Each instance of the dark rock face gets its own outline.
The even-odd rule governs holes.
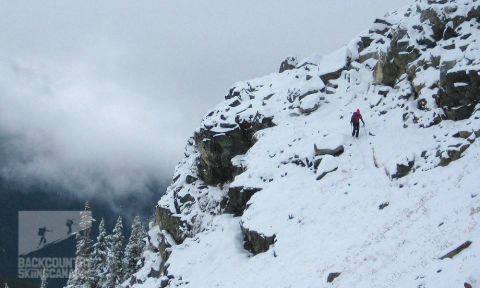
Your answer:
[[[441,90],[437,99],[437,105],[443,109],[447,118],[451,120],[461,120],[469,118],[472,114],[476,105],[480,100],[480,78],[479,71],[473,70],[462,70],[458,71],[448,72],[441,76],[440,82]]]
[[[232,157],[246,153],[253,144],[253,134],[262,129],[274,126],[271,118],[262,117],[258,114],[252,122],[241,122],[234,128],[226,132],[218,133],[206,129],[202,129],[194,135],[195,142],[200,153],[200,157],[198,164],[199,177],[207,184],[214,185],[231,181],[234,174],[234,168],[231,162]]]
[[[374,77],[376,82],[382,84],[393,87],[401,73],[400,73],[400,68],[391,61],[385,61],[379,60],[381,61],[378,61],[374,69]]]
[[[412,72],[408,70],[408,65],[416,60],[420,56],[420,52],[415,48],[409,44],[409,36],[406,30],[398,29],[391,32],[392,39],[390,44],[390,48],[386,54],[381,56],[374,68],[374,76],[376,83],[382,84],[387,86],[394,87],[398,79],[402,74],[407,73],[411,74]]]
[[[330,272],[327,278],[327,283],[332,283],[335,279],[341,275],[341,273],[339,272],[332,272],[331,274]]]
[[[160,235],[160,240],[158,249],[162,260],[160,264],[159,275],[163,275],[167,274],[167,270],[168,266],[166,263],[169,258],[171,254],[171,249],[170,251],[171,246],[166,239],[164,235]]]
[[[344,146],[342,145],[339,146],[334,149],[324,149],[318,148],[315,144],[314,147],[315,156],[330,155],[337,157],[344,153]]]
[[[470,131],[459,131],[453,135],[451,136],[457,138],[461,138],[466,139],[470,137],[474,132]]]
[[[443,33],[445,29],[445,19],[439,15],[437,13],[434,9],[430,8],[425,10],[421,11],[421,15],[420,19],[423,23],[424,22],[428,21],[433,31],[433,38],[437,41],[441,40],[443,37]]]
[[[234,187],[229,187],[228,198],[224,200],[224,205],[223,203],[225,213],[231,213],[237,216],[241,216],[247,207],[247,203],[253,195],[257,192],[261,190],[260,188],[256,188]]]
[[[413,160],[408,162],[408,165],[402,164],[397,164],[397,172],[391,176],[393,177],[391,178],[400,178],[405,176],[409,174],[412,169],[414,165],[414,161]]]
[[[251,230],[243,226],[243,223],[241,223],[241,229],[244,236],[244,248],[249,251],[256,255],[260,253],[265,252],[269,249],[270,245],[274,245],[276,235],[271,236],[267,236],[263,234],[256,231]]]
[[[156,222],[162,230],[166,230],[174,239],[178,244],[182,243],[188,235],[184,232],[189,230],[187,223],[181,220],[180,217],[173,215],[171,211],[167,208],[156,206]]]
[[[279,73],[281,73],[288,70],[294,69],[298,63],[298,61],[296,57],[287,57],[281,64],[279,69]]]
[[[235,156],[245,153],[252,145],[251,140],[247,138],[241,129],[238,127],[226,133],[218,134],[212,133],[208,130],[204,130],[194,136],[200,153],[200,157],[198,165],[199,177],[208,184],[215,184],[227,182],[232,180],[233,166],[232,168],[231,159]]]

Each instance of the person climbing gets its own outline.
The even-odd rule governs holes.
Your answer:
[[[352,136],[358,138],[359,133],[359,129],[360,121],[361,120],[363,124],[364,127],[365,125],[365,123],[359,109],[357,109],[353,114],[351,118],[351,123],[353,127]]]
[[[46,244],[47,240],[45,236],[46,232],[53,232],[52,230],[48,230],[47,227],[43,226],[45,227],[40,227],[38,230],[38,236],[40,236],[40,241],[38,247],[44,246]]]

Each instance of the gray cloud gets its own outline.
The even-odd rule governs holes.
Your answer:
[[[114,193],[143,189],[149,181],[171,177],[174,165],[181,157],[185,141],[197,126],[203,114],[220,100],[234,82],[276,71],[282,58],[291,55],[303,57],[315,52],[327,53],[346,43],[377,17],[411,1],[355,0],[245,1],[206,0],[190,1],[88,1],[0,1],[0,131],[3,159],[1,170],[3,177],[21,179],[44,179],[87,193],[108,187]]]

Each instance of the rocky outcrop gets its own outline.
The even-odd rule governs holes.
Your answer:
[[[378,208],[380,209],[378,210],[383,210],[385,208],[389,206],[389,202],[383,202],[385,203],[381,203]]]
[[[374,78],[376,83],[381,84],[382,84],[393,87],[396,83],[397,80],[401,73],[399,68],[392,60],[388,60],[384,59],[386,60],[379,60],[374,68]]]
[[[455,145],[450,146],[450,148],[445,151],[437,151],[437,155],[440,159],[440,166],[446,166],[450,164],[452,162],[457,160],[461,158],[462,154],[466,150],[467,150],[470,145],[471,144],[459,144]]]
[[[332,272],[331,274],[330,272],[327,278],[327,283],[332,283],[335,279],[341,275],[341,273],[339,272]]]
[[[199,176],[205,183],[212,185],[228,182],[233,179],[234,172],[234,168],[231,162],[233,157],[246,153],[253,144],[253,134],[257,131],[274,125],[271,118],[262,117],[261,115],[257,115],[251,122],[244,121],[238,123],[233,127],[227,131],[217,132],[207,129],[202,129],[193,136],[200,155],[199,160],[197,165]]]
[[[413,168],[415,163],[414,160],[411,160],[410,162],[409,160],[407,165],[403,164],[397,164],[396,171],[396,173],[392,175],[392,178],[397,179],[405,176],[409,174]]]
[[[241,216],[246,208],[247,208],[247,204],[251,197],[257,192],[261,190],[260,188],[254,188],[244,187],[230,187],[227,197],[224,201],[222,205],[224,208],[224,212],[234,214],[234,216]]]
[[[480,70],[475,70],[470,69],[466,70],[462,70],[448,71],[445,75],[441,75],[440,84],[441,88],[439,96],[437,99],[437,105],[443,109],[447,118],[451,120],[461,120],[469,118],[472,114],[476,105],[480,102]]]
[[[339,145],[339,146],[333,149],[325,148],[318,148],[315,143],[314,146],[314,150],[315,156],[331,155],[335,157],[337,157],[344,153],[344,147],[343,145]]]
[[[446,22],[443,16],[438,14],[433,8],[429,8],[420,12],[420,21],[423,22],[427,22],[428,20],[428,25],[430,26],[433,31],[433,35],[432,36],[434,40],[438,41],[442,39],[445,29]]]
[[[285,71],[293,69],[297,66],[298,62],[298,59],[295,57],[287,57],[281,64],[279,69],[279,73],[281,73]]]
[[[199,177],[208,184],[217,184],[226,182],[232,180],[233,168],[231,161],[233,157],[244,153],[252,146],[251,139],[250,141],[239,127],[237,127],[225,133],[213,133],[207,130],[203,130],[195,135],[195,140],[200,153],[200,157],[198,167]]]
[[[419,50],[410,44],[409,37],[406,30],[400,29],[396,29],[391,32],[390,36],[392,39],[387,53],[382,54],[378,57],[378,61],[374,68],[374,78],[376,83],[392,87],[394,87],[399,77],[403,74],[407,72],[409,64],[415,61],[420,55]]]
[[[160,229],[167,231],[173,238],[177,244],[181,243],[185,240],[188,235],[188,232],[190,228],[188,224],[184,221],[182,221],[180,217],[175,215],[167,208],[156,206],[156,223],[159,225]]]
[[[258,254],[267,251],[270,247],[270,245],[274,245],[276,235],[267,236],[262,233],[255,231],[249,229],[243,226],[243,223],[240,223],[241,229],[244,236],[244,248],[254,254]]]
[[[342,71],[344,71],[345,70],[347,66],[345,66],[340,68],[335,71],[330,72],[320,75],[321,80],[325,83],[329,83],[329,81],[336,79],[338,79],[341,75]]]
[[[159,235],[160,239],[159,240],[159,245],[158,249],[162,260],[160,264],[158,276],[167,274],[167,271],[168,265],[166,264],[171,254],[171,249],[170,251],[171,246],[164,235]]]

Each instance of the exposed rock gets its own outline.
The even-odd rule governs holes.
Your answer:
[[[337,170],[338,168],[337,166],[336,168],[332,168],[334,169],[328,171],[324,171],[318,176],[317,176],[316,180],[320,180],[328,174]]]
[[[448,150],[443,152],[437,151],[437,157],[440,157],[440,166],[446,166],[450,164],[452,162],[457,160],[461,158],[462,154],[470,145],[470,144],[461,144],[453,146],[452,145],[452,149],[448,149]]]
[[[442,16],[437,13],[434,9],[430,8],[427,9],[422,11],[421,12],[420,19],[423,23],[424,22],[428,21],[433,31],[433,33],[432,37],[437,41],[441,40],[443,37],[443,33],[445,29],[445,21]]]
[[[344,153],[344,147],[345,146],[341,145],[333,149],[324,148],[322,149],[317,147],[315,143],[314,146],[314,148],[315,156],[330,155],[337,157]]]
[[[452,22],[448,22],[450,23],[447,23],[446,27],[443,33],[443,39],[446,40],[453,38],[458,36],[458,33],[456,32],[454,28],[454,24]]]
[[[453,120],[461,120],[469,118],[472,114],[477,103],[480,103],[480,78],[479,71],[475,70],[460,70],[456,71],[450,71],[445,73],[445,75],[441,75],[440,84],[441,88],[437,102],[438,106],[443,109],[448,119]]]
[[[341,275],[341,273],[339,272],[332,272],[331,274],[330,272],[327,278],[327,283],[332,283],[335,279]]]
[[[189,175],[187,175],[185,179],[185,182],[188,184],[190,184],[198,180],[196,177]]]
[[[290,70],[295,68],[298,64],[298,59],[295,57],[287,57],[281,64],[279,69],[279,73],[281,73],[287,70]]]
[[[256,131],[273,126],[272,119],[258,115],[252,122],[242,122],[237,124],[236,128],[220,133],[210,131],[206,129],[202,129],[194,135],[195,142],[200,153],[200,158],[197,165],[199,176],[205,183],[213,185],[230,181],[233,179],[233,166],[230,160],[234,157],[246,153],[253,144],[253,135]]]
[[[410,45],[409,37],[406,30],[400,29],[395,31],[393,35],[392,40],[390,44],[389,54],[387,59],[393,59],[393,63],[398,67],[400,74],[406,73],[408,64],[413,62],[420,56],[420,52],[415,47]]]
[[[270,245],[274,245],[276,235],[271,236],[267,236],[262,233],[255,231],[249,229],[243,226],[243,223],[240,223],[241,229],[244,236],[244,248],[254,254],[258,254],[264,252],[265,252],[269,249]]]
[[[476,4],[478,5],[476,6],[468,12],[467,16],[467,20],[474,19],[479,19],[480,17],[480,5]]]
[[[188,202],[192,202],[195,201],[195,200],[192,195],[188,193],[181,197],[178,197],[178,201],[182,204],[184,204]]]
[[[166,239],[166,238],[162,233],[160,236],[158,249],[162,260],[161,261],[160,266],[159,273],[157,278],[162,275],[165,275],[167,271],[165,270],[169,267],[165,264],[169,258],[171,254],[171,246]]]
[[[389,202],[385,202],[379,205],[379,209],[382,210],[388,206],[389,206]]]
[[[360,46],[359,49],[362,50],[363,50],[369,46],[373,41],[373,39],[369,36],[362,36],[358,44]],[[359,61],[362,62],[364,61]]]
[[[463,243],[462,244],[451,251],[444,255],[439,258],[441,260],[448,258],[450,258],[450,259],[454,257],[464,250],[468,248],[472,243],[471,241],[467,241]]]
[[[170,281],[170,278],[166,277],[165,278],[161,280],[160,284],[160,288],[166,288],[168,285]]]
[[[242,186],[238,187],[230,187],[228,193],[227,198],[223,201],[222,205],[225,213],[231,213],[237,216],[241,216],[246,208],[247,208],[247,204],[251,197],[257,192],[261,190],[260,188],[246,188]]]
[[[176,216],[167,208],[156,206],[156,223],[159,225],[160,229],[167,231],[173,238],[176,242],[178,244],[182,243],[186,238],[188,233],[184,232],[190,230],[186,222],[182,221],[180,217]]]
[[[400,70],[398,66],[392,61],[389,61],[379,60],[375,66],[374,69],[374,78],[376,83],[379,84],[383,84],[392,87],[395,85],[397,80],[400,75]]]
[[[232,163],[232,164],[233,169],[232,174],[233,172],[232,177],[235,177],[245,172],[246,168],[246,167],[241,164],[243,163]]]
[[[452,136],[456,138],[461,138],[466,139],[470,137],[473,133],[472,131],[459,131],[453,135]]]
[[[397,178],[397,179],[405,176],[409,174],[412,169],[414,165],[414,161],[412,160],[410,161],[409,161],[407,165],[403,164],[397,164],[397,166],[396,173],[392,175],[392,178]]]
[[[427,100],[423,98],[421,100],[420,98],[417,102],[417,108],[421,110],[426,110],[427,104]]]
[[[162,274],[161,272],[156,270],[152,268],[149,273],[148,276],[148,277],[155,278],[159,278],[163,275]],[[130,284],[133,285],[133,283]]]
[[[339,69],[338,70],[321,75],[320,77],[323,82],[323,83],[327,83],[331,80],[338,79],[341,75],[342,71],[346,69],[346,67],[343,67]]]

